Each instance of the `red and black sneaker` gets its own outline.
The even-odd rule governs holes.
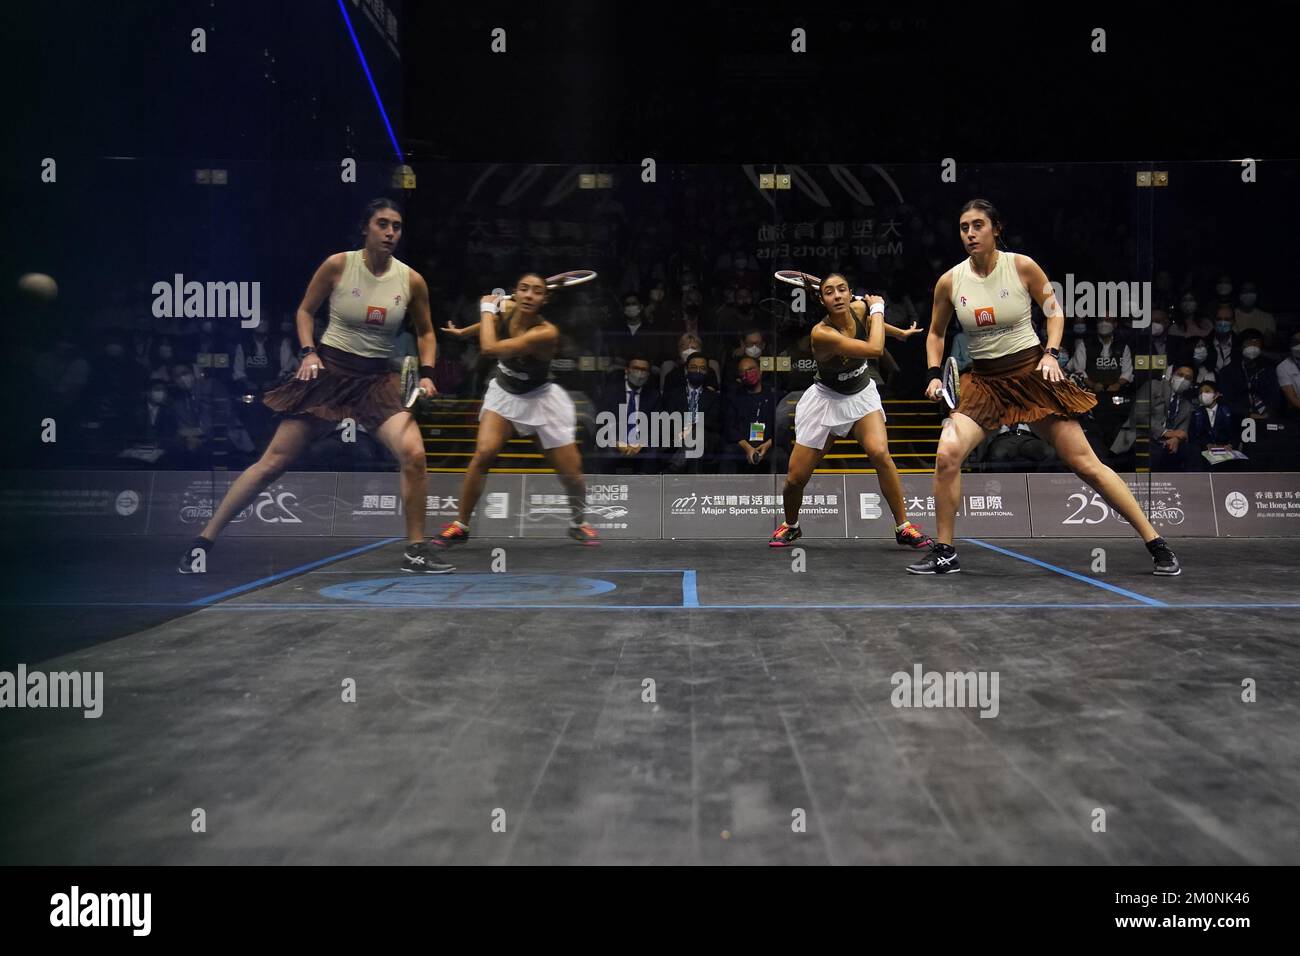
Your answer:
[[[783,522],[775,531],[769,541],[769,547],[777,548],[788,547],[796,540],[802,536],[802,530],[798,527],[791,527]]]
[[[568,536],[577,541],[584,546],[598,546],[601,544],[599,536],[596,530],[586,523],[575,526],[571,525],[568,530]]]
[[[470,536],[468,530],[453,522],[446,525],[439,534],[430,540],[430,544],[440,548],[446,549],[458,544],[464,543]]]
[[[933,544],[933,539],[926,535],[911,522],[907,521],[900,528],[896,529],[896,540],[899,545],[918,550],[929,549]]]

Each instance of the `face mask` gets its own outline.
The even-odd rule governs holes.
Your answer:
[[[152,404],[158,405],[162,404],[166,397],[166,393],[164,389],[153,389],[150,393],[149,397]]]
[[[1114,329],[1113,323],[1102,321],[1097,324],[1097,331],[1099,336],[1104,337],[1109,336],[1113,333]]]
[[[1184,392],[1189,386],[1190,382],[1186,377],[1180,376],[1175,376],[1171,378],[1171,387],[1175,394]]]
[[[1205,360],[1208,354],[1208,350],[1203,346],[1199,346],[1194,349],[1193,354],[1194,359],[1198,362],[1201,362]]]
[[[171,347],[167,346],[161,346],[158,351],[159,358],[165,360],[170,360],[173,355],[173,351]]]
[[[692,371],[687,373],[687,380],[691,387],[699,387],[703,385],[707,377],[705,372]]]
[[[1291,346],[1290,352],[1294,360],[1300,361],[1300,344],[1296,344]]]
[[[1257,293],[1242,293],[1239,297],[1239,301],[1243,308],[1252,309],[1257,301]]]
[[[632,370],[627,372],[627,379],[630,385],[636,388],[642,387],[648,379],[648,371]]]
[[[636,318],[640,316],[642,310],[639,305],[630,305],[624,307],[624,315],[629,318]]]
[[[1195,314],[1197,305],[1194,300],[1184,300],[1180,306],[1182,312],[1186,315],[1191,316]]]
[[[747,357],[756,358],[760,356],[762,351],[761,346],[755,345],[745,346],[744,353]]]
[[[1257,359],[1261,352],[1260,347],[1252,345],[1243,348],[1243,355],[1246,359],[1251,360]]]
[[[746,298],[739,298],[736,303],[739,308],[746,311],[752,307],[752,299]]]
[[[123,346],[115,344],[106,346],[105,352],[109,357],[116,358],[123,356],[125,352]]]
[[[1162,323],[1152,322],[1150,326],[1151,334],[1156,337],[1163,335],[1165,331],[1165,325]]]
[[[748,387],[752,387],[759,383],[761,374],[760,369],[748,369],[741,375],[741,380],[744,385]]]
[[[1227,283],[1221,283],[1216,286],[1216,293],[1221,297],[1228,297],[1232,290],[1232,286]]]
[[[1215,393],[1203,392],[1200,395],[1200,400],[1203,405],[1208,407],[1214,404],[1216,400],[1216,396]]]
[[[689,357],[697,352],[698,350],[694,348],[688,348],[678,353],[680,354],[683,365],[688,361]]]
[[[1081,335],[1085,334],[1087,330],[1087,326],[1085,322],[1077,322],[1072,325],[1073,332],[1077,335]]]
[[[1229,321],[1216,321],[1214,326],[1217,333],[1221,334],[1227,334],[1231,332],[1232,328],[1232,323]]]

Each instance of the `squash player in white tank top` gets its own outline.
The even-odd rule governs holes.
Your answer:
[[[297,310],[296,322],[302,362],[295,377],[298,382],[315,382],[330,375],[328,364],[314,344],[314,315],[324,301],[329,300],[329,322],[319,345],[347,354],[338,358],[385,365],[405,316],[409,315],[417,337],[421,363],[420,384],[428,395],[436,394],[431,372],[436,360],[436,340],[431,321],[428,291],[424,278],[393,255],[404,230],[400,209],[391,200],[374,200],[366,207],[360,225],[364,238],[363,249],[331,254],[316,271]],[[298,458],[313,440],[333,428],[336,422],[308,414],[282,419],[263,456],[237,478],[177,570],[192,574],[196,549],[208,552],[222,529]],[[427,465],[422,437],[412,414],[398,407],[371,432],[398,460],[408,543],[401,569],[419,573],[446,573],[454,567],[431,559],[425,540]]]
[[[925,397],[940,402],[939,368],[942,364],[947,326],[955,310],[968,337],[974,360],[995,360],[1040,345],[1032,324],[1030,298],[1039,304],[1046,318],[1047,344],[1035,371],[1048,383],[1065,382],[1057,356],[1064,329],[1064,317],[1045,272],[1030,257],[1003,251],[996,246],[1002,230],[996,209],[987,200],[972,200],[964,206],[959,219],[959,236],[970,257],[940,277],[933,294],[932,315],[926,347],[931,378]],[[1050,443],[1066,466],[1096,491],[1138,532],[1155,561],[1155,575],[1179,575],[1180,564],[1145,514],[1125,481],[1096,457],[1077,420],[1063,415],[1050,415],[1028,424],[1039,438]],[[961,570],[953,546],[956,513],[960,506],[961,466],[969,454],[984,438],[987,431],[967,415],[954,411],[946,422],[939,442],[934,480],[937,528],[932,553],[907,569],[915,574],[942,574]]]

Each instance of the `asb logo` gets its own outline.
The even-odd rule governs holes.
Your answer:
[[[976,323],[978,327],[990,326],[995,325],[995,314],[992,307],[982,307],[975,310],[975,315]]]
[[[384,325],[386,318],[387,308],[379,306],[367,306],[365,323],[369,325]]]

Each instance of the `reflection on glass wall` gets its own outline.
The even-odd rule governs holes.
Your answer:
[[[426,277],[438,336],[437,397],[418,406],[431,469],[463,470],[473,450],[477,407],[496,366],[481,358],[474,326],[483,294],[512,288],[521,273],[595,269],[597,281],[554,293],[544,312],[562,330],[550,372],[578,401],[581,441],[588,473],[782,472],[793,444],[793,406],[815,375],[808,335],[823,313],[816,294],[774,280],[775,269],[844,275],[853,291],[882,296],[893,334],[869,371],[885,402],[891,455],[904,473],[930,471],[946,408],[926,400],[925,337],[936,279],[964,258],[956,226],[961,202],[980,195],[994,202],[1004,218],[1003,248],[1033,257],[1045,270],[1065,311],[1062,364],[1070,378],[1099,397],[1083,428],[1096,453],[1119,471],[1288,470],[1300,467],[1300,327],[1283,293],[1280,217],[1296,194],[1297,170],[1283,164],[1247,186],[1232,164],[1186,164],[1167,170],[1168,185],[1139,187],[1140,164],[964,167],[959,182],[947,184],[930,166],[659,167],[650,182],[642,167],[426,165],[413,167],[414,189],[388,166],[359,167],[353,183],[333,164],[175,163],[102,159],[62,165],[56,191],[18,191],[8,261],[16,265],[6,296],[6,401],[26,427],[11,440],[9,467],[240,469],[262,454],[276,423],[260,398],[298,368],[294,312],[315,269],[329,254],[359,247],[358,213],[369,198],[389,195],[404,204],[405,235],[396,255]],[[987,438],[965,464],[972,471],[1059,471],[1055,452],[1027,427],[1007,426]],[[363,431],[356,443],[322,436],[298,468],[381,471],[396,465]],[[704,439],[698,456],[655,424],[654,414],[698,414]],[[870,471],[873,462],[847,438],[826,457],[822,471]],[[546,465],[531,438],[513,441],[497,467],[541,471]],[[969,369],[969,347],[951,321],[944,352]],[[410,331],[399,337],[394,366],[417,350]],[[38,423],[56,421],[58,441],[48,441]]]

